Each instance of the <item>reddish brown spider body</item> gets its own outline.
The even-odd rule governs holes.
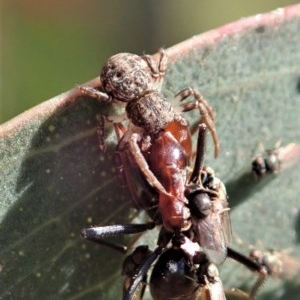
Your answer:
[[[190,161],[192,145],[191,136],[187,124],[183,119],[171,121],[167,126],[164,131],[162,131],[153,138],[148,139],[147,136],[137,141],[137,149],[140,153],[147,163],[148,170],[141,170],[139,166],[135,161],[130,150],[131,141],[126,141],[127,137],[137,137],[136,131],[132,136],[129,128],[119,143],[116,152],[118,165],[123,167],[119,170],[125,181],[126,187],[130,190],[133,201],[137,207],[147,210],[150,216],[156,223],[160,224],[161,218],[166,229],[172,232],[186,230],[191,226],[187,204],[187,200],[184,194],[187,174],[187,169]],[[144,173],[150,171],[154,178],[150,182],[155,186],[154,190],[145,179]],[[143,198],[138,191],[142,188]],[[149,195],[145,202],[145,194]],[[137,184],[133,179],[137,179]]]
[[[187,230],[190,226],[190,215],[189,210],[187,207],[188,202],[184,194],[187,174],[186,174],[190,159],[191,151],[191,138],[188,128],[180,122],[173,121],[172,123],[169,123],[164,132],[162,132],[149,148],[149,152],[144,154],[151,170],[156,177],[162,184],[167,193],[159,192],[159,210],[163,217],[163,224],[166,229],[172,231],[182,231]]]

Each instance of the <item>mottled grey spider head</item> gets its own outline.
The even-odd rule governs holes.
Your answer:
[[[139,98],[145,94],[145,92],[153,90],[155,87],[155,83],[156,79],[152,76],[152,71],[147,61],[142,57],[134,54],[126,53],[119,53],[109,58],[102,70],[100,77],[104,91],[121,101],[126,102],[130,102],[131,100]]]

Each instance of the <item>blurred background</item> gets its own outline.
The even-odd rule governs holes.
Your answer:
[[[187,1],[177,0],[155,0],[149,1],[133,0],[129,1],[115,0],[106,1],[100,0],[80,1],[72,0],[0,0],[0,124],[35,105],[68,90],[97,76],[102,65],[107,58],[113,54],[120,52],[131,52],[139,54],[156,52],[161,47],[167,48],[193,36],[247,16],[270,11],[285,6],[298,2],[286,0],[255,0],[249,1],[231,0],[191,0]]]

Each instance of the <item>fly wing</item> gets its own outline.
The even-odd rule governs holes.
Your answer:
[[[226,247],[230,245],[232,238],[232,232],[229,211],[230,210],[228,202],[228,198],[227,194],[226,189],[222,181],[219,181],[218,196],[219,194],[218,198],[214,198],[212,199],[214,204],[213,207],[214,207],[214,211],[218,216],[220,218],[220,222],[222,229],[223,237]]]
[[[208,257],[210,261],[218,265],[223,263],[226,257],[227,252],[226,245],[224,241],[224,236],[220,227],[220,223],[214,221],[212,216],[207,216],[205,219],[193,221],[194,230],[196,235],[196,238],[199,244]]]
[[[299,144],[291,143],[283,147],[282,147],[277,150],[278,152],[278,157],[280,164],[280,169],[283,170],[284,170],[291,167],[300,161],[300,146]]]
[[[192,217],[194,231],[198,242],[200,246],[201,246],[211,262],[217,265],[222,264],[226,258],[227,252],[227,247],[230,243],[231,239],[231,228],[229,215],[227,206],[227,199],[216,198],[211,200],[213,205],[212,211],[209,215],[205,217],[200,219],[195,217]]]

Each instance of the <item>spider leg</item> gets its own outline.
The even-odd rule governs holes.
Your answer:
[[[100,102],[102,102],[111,103],[113,100],[113,98],[106,93],[100,91],[94,88],[85,86],[80,86],[78,87],[82,94],[86,95],[87,96],[95,99]]]
[[[184,103],[181,107],[183,112],[192,111],[190,110],[198,109],[200,113],[202,123],[205,123],[212,135],[212,136],[214,143],[215,150],[214,154],[215,158],[218,156],[219,152],[219,141],[215,125],[215,113],[211,106],[209,104],[201,94],[200,92],[192,88],[188,88],[179,92],[175,97],[179,99],[179,101],[181,101],[189,97],[189,96],[193,96],[195,100]]]
[[[164,194],[169,195],[168,194],[165,189],[150,169],[148,164],[145,158],[142,153],[140,148],[138,144],[139,138],[140,140],[140,135],[136,133],[133,133],[129,140],[129,143],[130,151],[134,158],[141,171],[147,179],[149,182],[151,184],[160,192]]]
[[[159,52],[159,56],[158,63],[153,57],[149,55],[145,55],[141,57],[147,62],[147,64],[151,71],[151,76],[153,77],[155,84],[155,88],[160,91],[165,75],[165,70],[166,72],[168,58],[166,53],[162,48]]]

